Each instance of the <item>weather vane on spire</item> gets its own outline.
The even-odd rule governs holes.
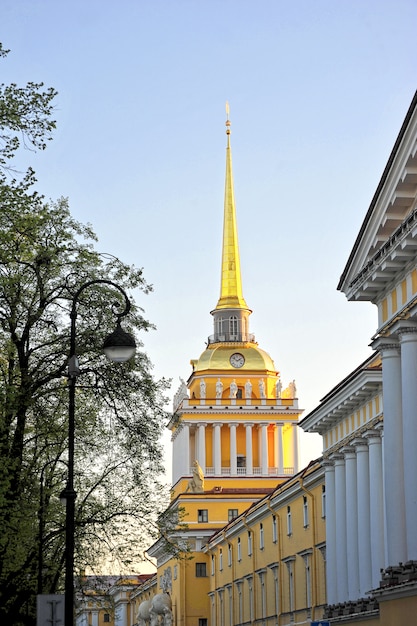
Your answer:
[[[230,127],[231,123],[229,119],[230,110],[229,103],[230,102],[226,101],[226,128],[227,128],[226,132],[229,136],[230,132]]]

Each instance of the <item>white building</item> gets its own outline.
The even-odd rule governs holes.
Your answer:
[[[417,96],[416,92],[340,280],[338,287],[350,301],[370,301],[378,307],[378,330],[369,342],[375,353],[326,396],[317,408],[300,423],[305,430],[322,434],[326,471],[326,494],[327,594],[328,604],[352,603],[369,593],[380,602],[379,624],[414,624],[417,601],[417,531]],[[414,609],[397,608],[395,622],[387,617],[396,602],[403,601],[406,596]]]

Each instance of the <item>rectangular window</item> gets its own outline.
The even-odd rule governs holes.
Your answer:
[[[264,549],[264,534],[263,525],[264,524],[260,523],[259,534],[259,546],[261,550]]]
[[[198,522],[200,523],[204,523],[208,522],[208,510],[206,509],[202,509],[198,510]]]
[[[205,577],[207,576],[207,572],[206,563],[204,562],[198,563],[198,561],[195,565],[195,571],[196,577]]]
[[[110,614],[106,613],[105,613],[103,617],[103,621],[106,623],[110,623]]]
[[[322,517],[325,518],[326,516],[326,500],[325,485],[322,485],[322,496],[321,500],[322,504]]]
[[[211,575],[214,576],[215,574],[215,558],[213,554],[211,557]]]
[[[222,549],[220,549],[219,554],[219,570],[222,571],[223,569],[223,554]]]
[[[242,557],[241,556],[241,545],[240,538],[238,538],[237,543],[237,557],[238,561],[241,561]]]
[[[277,530],[277,520],[275,515],[273,515],[272,518],[272,539],[273,543],[277,543],[277,539],[278,535]]]
[[[231,567],[232,565],[232,547],[230,543],[228,546],[228,566]]]
[[[238,517],[238,509],[228,509],[228,523],[237,517]]]
[[[252,532],[250,531],[248,531],[248,556],[251,556],[252,554]]]
[[[289,506],[287,506],[287,533],[288,535],[292,535],[292,522],[291,507]]]
[[[303,522],[304,528],[308,527],[309,523],[308,507],[308,503],[307,496],[303,496]]]
[[[207,626],[208,622],[207,618],[199,618],[198,622],[198,626]]]

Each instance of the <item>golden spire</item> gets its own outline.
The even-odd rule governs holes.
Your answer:
[[[227,137],[226,158],[226,179],[224,195],[223,249],[222,252],[222,268],[220,292],[220,297],[215,309],[227,309],[232,308],[247,309],[248,307],[243,296],[242,289],[242,278],[240,272],[240,267],[239,246],[237,236],[237,230],[235,200],[233,184],[232,157],[232,150],[230,146],[230,134],[229,105],[226,101],[226,133]]]
[[[223,242],[222,255],[221,286],[220,298],[215,309],[235,308],[244,309],[248,309],[247,305],[243,297],[238,242],[233,180],[231,147],[230,144],[231,124],[229,118],[229,105],[226,101],[226,133],[227,137],[226,160],[226,173],[224,207]]]

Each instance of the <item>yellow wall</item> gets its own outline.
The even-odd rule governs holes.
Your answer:
[[[232,612],[234,623],[246,622],[263,619],[276,624],[275,614],[279,611],[282,625],[290,622],[290,572],[285,560],[290,560],[293,577],[294,603],[292,612],[297,622],[310,616],[318,619],[322,617],[325,600],[324,573],[324,559],[320,549],[325,543],[325,521],[321,514],[323,474],[318,463],[313,470],[308,472],[308,480],[312,481],[312,474],[317,474],[313,487],[306,492],[302,488],[306,481],[306,477],[288,480],[267,498],[262,500],[212,538],[209,544],[207,553],[214,562],[214,571],[210,573],[210,592],[214,600],[217,622],[230,626],[230,616]],[[292,534],[287,533],[287,506],[291,506]],[[307,500],[308,512],[308,524],[304,526],[304,496]],[[310,573],[306,575],[306,559]],[[274,516],[275,520],[276,536],[274,541]],[[232,556],[231,564],[229,560],[229,549]],[[250,532],[251,543],[247,541]],[[307,593],[308,575],[310,580]],[[222,611],[224,620],[220,621]]]

